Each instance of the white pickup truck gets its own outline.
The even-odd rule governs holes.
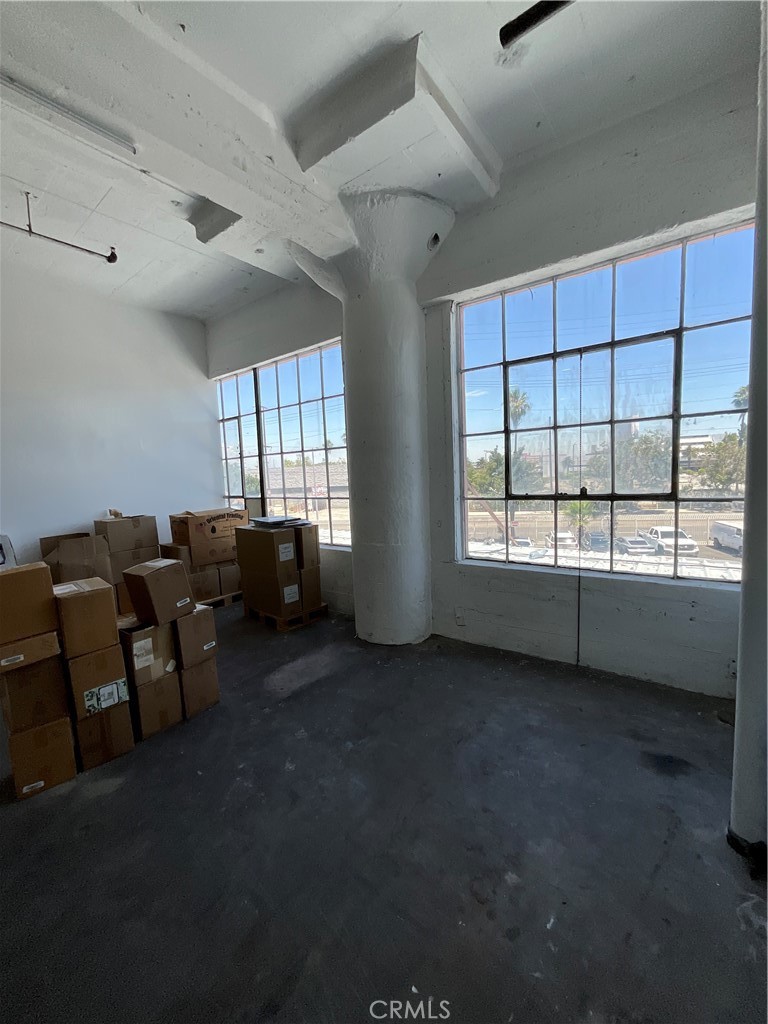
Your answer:
[[[683,530],[665,526],[653,526],[646,530],[638,530],[638,535],[652,545],[658,555],[673,555],[675,548],[675,534],[677,534],[677,550],[679,554],[698,555],[699,549],[695,541]]]

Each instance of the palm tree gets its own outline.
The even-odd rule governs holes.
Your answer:
[[[746,439],[746,420],[749,395],[749,385],[743,385],[734,392],[732,399],[732,407],[740,411],[740,422],[738,434],[739,444],[743,444]]]
[[[517,387],[510,389],[508,398],[509,418],[512,427],[516,430],[519,424],[532,408],[526,392],[522,391]],[[517,435],[515,435],[515,441],[514,450],[517,451]]]

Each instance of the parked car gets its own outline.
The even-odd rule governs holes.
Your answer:
[[[677,549],[679,554],[699,555],[699,548],[695,541],[682,528],[675,531],[674,527],[660,526],[655,526],[645,530],[639,530],[638,535],[648,541],[659,555],[674,555],[675,543],[675,532],[677,535]]]
[[[710,540],[714,547],[719,550],[724,548],[734,551],[741,556],[743,549],[743,519],[733,521],[713,521],[710,525]]]
[[[559,549],[577,549],[578,545],[575,537],[571,531],[557,531],[557,545]],[[545,543],[548,548],[555,548],[555,531],[550,531],[545,538]]]
[[[636,555],[655,554],[656,548],[646,539],[639,536],[634,537],[624,536],[618,536],[615,540],[614,545],[616,552],[620,554],[631,555]]]
[[[519,537],[512,538],[512,545],[519,548],[532,549],[534,546],[533,539],[527,536]]]
[[[602,530],[586,531],[581,535],[581,549],[589,551],[609,551],[610,547],[610,537],[608,533]]]

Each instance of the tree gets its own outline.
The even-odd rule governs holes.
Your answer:
[[[732,399],[732,407],[740,411],[740,422],[738,435],[740,444],[744,444],[746,440],[746,426],[747,410],[749,398],[749,385],[743,385],[734,392]]]
[[[593,501],[572,501],[563,504],[560,508],[566,519],[575,530],[579,539],[590,522],[598,516],[599,508],[598,503]]]
[[[522,391],[517,387],[510,389],[508,398],[509,420],[514,430],[519,424],[532,408],[526,392]],[[517,452],[518,444],[518,437],[515,433],[514,446],[514,451]]]
[[[496,447],[491,451],[484,452],[482,456],[474,461],[467,459],[466,466],[466,477],[469,490],[475,494],[488,497],[494,496],[503,497],[505,492],[504,463],[504,454]]]
[[[615,445],[616,491],[643,492],[656,493],[670,488],[672,443],[670,433],[662,429],[645,431],[617,439]],[[610,481],[610,453],[606,450],[590,455],[586,468],[592,477],[606,482]]]
[[[715,490],[728,492],[744,483],[746,471],[746,450],[737,433],[726,433],[720,441],[706,444],[703,451],[699,473],[705,485]]]

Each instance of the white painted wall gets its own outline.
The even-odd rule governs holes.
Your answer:
[[[1,440],[0,521],[22,562],[39,558],[39,536],[86,529],[111,506],[127,514],[156,514],[162,539],[169,539],[168,514],[186,508],[211,507],[223,502],[215,384],[208,379],[203,325],[197,321],[122,305],[8,263],[0,268]]]

